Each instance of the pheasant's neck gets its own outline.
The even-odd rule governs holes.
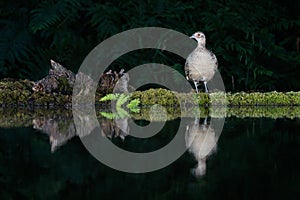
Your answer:
[[[198,47],[197,45],[196,50],[204,50],[205,48],[206,47],[200,44],[198,44]]]

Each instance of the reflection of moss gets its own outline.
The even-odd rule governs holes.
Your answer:
[[[294,107],[282,106],[278,107],[272,106],[263,106],[227,107],[222,107],[218,106],[206,107],[201,106],[197,107],[186,107],[182,109],[179,107],[164,107],[165,111],[164,113],[157,105],[151,109],[151,106],[145,106],[141,108],[139,113],[131,113],[131,118],[138,120],[159,121],[162,119],[166,120],[170,120],[182,117],[201,117],[209,115],[216,118],[231,117],[245,118],[246,117],[258,118],[262,117],[271,118],[295,118],[300,117],[300,106],[292,106]],[[72,110],[68,109],[42,109],[29,110],[25,108],[0,108],[0,127],[4,128],[15,127],[27,127],[32,125],[33,119],[37,119],[41,117],[56,118],[62,119],[62,125],[64,125],[63,121],[66,119],[72,120]],[[111,110],[107,110],[102,108],[97,108],[95,112],[99,114],[98,118],[103,115],[100,113],[111,113]]]
[[[268,118],[283,118],[283,117],[287,118],[291,118],[291,119],[300,117],[300,107],[298,106],[289,107],[287,106],[261,106],[257,107],[236,107],[228,108],[227,111],[226,115],[227,117],[234,116],[240,118],[250,117],[255,118],[265,117]]]
[[[0,108],[0,127],[4,128],[15,127],[25,127],[32,126],[32,123],[33,119],[44,117],[52,118],[56,117],[57,118],[61,118],[62,124],[64,121],[64,119],[72,119],[72,110],[66,109],[39,109],[29,110],[26,108]]]
[[[0,127],[4,128],[15,127],[26,127],[32,125],[33,114],[24,109],[24,110],[19,111],[19,110],[15,108],[5,109],[1,108],[0,111]]]

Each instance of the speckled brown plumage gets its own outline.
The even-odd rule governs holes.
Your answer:
[[[189,55],[186,60],[185,67],[186,78],[193,81],[195,85],[196,89],[197,93],[198,92],[198,88],[197,87],[199,82],[203,80],[205,87],[205,91],[208,92],[207,85],[207,81],[211,80],[213,77],[218,66],[218,62],[216,56],[210,50],[206,49],[205,44],[206,46],[206,40],[205,35],[201,32],[195,32],[190,38],[197,40],[198,44],[195,50],[189,54]]]

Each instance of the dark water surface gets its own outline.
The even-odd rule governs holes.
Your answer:
[[[298,199],[300,194],[300,119],[237,118],[232,117],[226,119],[223,131],[213,152],[202,163],[205,167],[197,173],[197,162],[192,151],[188,151],[175,162],[163,169],[153,172],[141,174],[134,174],[117,171],[102,164],[89,154],[78,137],[71,137],[66,143],[55,150],[51,152],[50,138],[47,134],[31,127],[0,129],[0,199]],[[178,120],[174,120],[167,123],[161,133],[151,138],[151,142],[147,142],[147,139],[137,139],[127,136],[124,141],[119,138],[114,138],[113,142],[127,149],[133,149],[137,146],[137,151],[143,151],[143,146],[147,151],[159,148],[172,139]]]

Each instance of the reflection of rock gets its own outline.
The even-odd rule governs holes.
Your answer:
[[[51,150],[53,153],[56,149],[64,144],[70,139],[76,135],[76,132],[74,123],[72,119],[67,119],[69,120],[56,118],[52,119],[53,118],[40,117],[42,118],[37,118],[33,120],[33,128],[41,131],[49,135],[49,139],[51,144]]]
[[[101,128],[101,134],[104,136],[106,136],[111,139],[114,138],[120,137],[123,141],[125,138],[128,134],[129,129],[128,126],[128,118],[127,118],[112,120],[104,118],[103,118],[99,121]]]
[[[211,125],[207,125],[207,119],[206,117],[202,125],[200,122],[198,118],[195,118],[194,122],[190,123],[186,128],[186,132],[185,136],[186,144],[188,148],[188,151],[193,154],[198,163],[197,162],[197,166],[193,169],[195,176],[200,176],[205,175],[206,171],[206,158],[211,154],[216,151],[217,145],[216,147],[217,139],[218,139],[215,134],[215,132]]]
[[[128,124],[128,118],[116,119],[110,120],[112,119],[102,118],[96,118],[96,114],[95,109],[94,109],[90,107],[75,107],[77,108],[73,108],[73,115],[76,126],[76,134],[81,138],[82,138],[88,135],[100,124],[101,132],[101,134],[110,138],[117,137],[119,137],[123,139],[127,136],[129,131]]]
[[[90,106],[80,107],[76,107],[74,105],[72,110],[73,112],[73,118],[76,125],[76,133],[80,138],[84,137],[88,135],[97,127],[99,123],[96,117],[96,113],[94,108]]]

